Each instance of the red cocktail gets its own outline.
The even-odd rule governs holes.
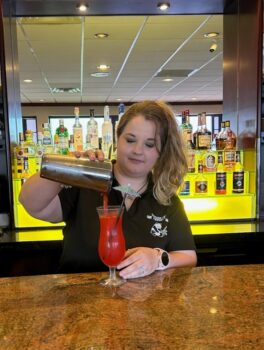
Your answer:
[[[99,247],[98,249],[100,258],[104,264],[108,266],[110,270],[110,275],[108,279],[102,281],[102,284],[109,286],[117,286],[122,284],[125,281],[116,275],[116,266],[121,262],[124,257],[126,248],[125,247],[125,242],[122,227],[122,221],[123,209],[119,206],[109,206],[108,208],[100,207],[96,209],[98,213],[100,222],[100,228]]]

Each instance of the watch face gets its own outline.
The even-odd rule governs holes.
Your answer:
[[[161,260],[163,265],[166,266],[168,265],[169,261],[169,256],[167,252],[163,252],[161,256]]]

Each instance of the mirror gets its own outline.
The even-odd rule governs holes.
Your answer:
[[[207,102],[223,101],[223,15],[165,15],[163,16],[104,16],[70,17],[23,17],[17,19],[17,30],[21,99],[21,103],[32,104],[98,103],[102,104],[123,102],[127,103],[147,99],[162,99],[169,102]],[[205,37],[204,35],[211,32],[220,33],[215,37]],[[100,33],[108,34],[105,38],[95,37]]]

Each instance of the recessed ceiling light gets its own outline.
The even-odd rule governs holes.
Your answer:
[[[120,98],[116,98],[116,101],[122,101],[122,99]]]
[[[219,36],[220,33],[218,32],[207,32],[209,33],[205,33],[204,36],[206,38],[214,38],[218,36]]]
[[[45,99],[41,99],[38,101],[43,102],[45,101]]]
[[[168,82],[170,82],[174,80],[171,78],[165,78],[161,81]]]
[[[91,76],[98,78],[110,76],[108,75],[111,73],[107,72],[94,72],[96,73],[91,73]]]
[[[26,83],[32,83],[32,80],[30,79],[24,79],[23,81]]]
[[[157,7],[162,11],[166,11],[170,6],[170,3],[166,2],[162,2],[158,3]]]
[[[196,97],[192,97],[192,101],[193,99],[194,101],[198,99]]]
[[[110,67],[109,65],[102,64],[98,66],[97,65],[97,69],[99,69],[101,71],[105,71],[111,68]]]
[[[76,8],[81,12],[86,12],[88,8],[88,6],[87,5],[82,3],[83,4],[78,5]]]
[[[101,39],[106,38],[110,35],[106,33],[97,33],[93,35],[95,36],[94,37]]]

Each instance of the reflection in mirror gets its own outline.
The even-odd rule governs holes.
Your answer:
[[[184,16],[123,16],[65,17],[21,18],[17,20],[17,28],[21,97],[22,103],[107,103],[132,102],[145,99],[161,99],[171,102],[222,101],[223,71],[222,67],[223,55],[223,15],[186,15]],[[204,35],[216,31],[216,37]]]

